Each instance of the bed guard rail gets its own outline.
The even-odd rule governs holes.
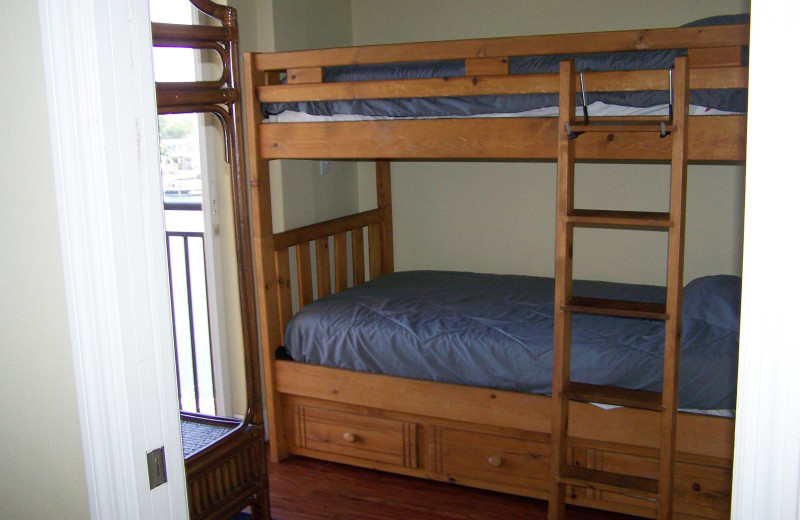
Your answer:
[[[295,311],[318,298],[358,285],[387,273],[389,268],[384,256],[384,243],[386,239],[382,231],[382,224],[386,219],[387,208],[378,208],[274,234],[273,239],[275,253],[280,322],[282,332]],[[295,310],[293,303],[293,287],[296,287],[296,295],[299,307]],[[292,269],[292,256],[296,267]]]

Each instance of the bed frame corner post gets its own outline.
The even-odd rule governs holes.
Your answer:
[[[273,233],[269,167],[269,161],[261,157],[259,150],[260,104],[257,93],[258,87],[266,84],[267,76],[257,72],[253,55],[246,52],[244,58],[246,124],[250,173],[251,212],[253,240],[253,254],[256,267],[255,280],[258,308],[259,344],[263,366],[264,390],[268,420],[270,454],[272,461],[278,461],[288,456],[283,427],[281,404],[276,382],[276,361],[275,352],[281,342],[278,305],[277,282]]]
[[[391,181],[390,160],[378,160],[376,163],[376,180],[377,202],[378,208],[382,210],[381,238],[381,275],[392,273],[394,270],[393,247],[392,199],[391,190]]]

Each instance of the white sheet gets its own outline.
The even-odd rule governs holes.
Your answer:
[[[421,119],[471,117],[558,117],[558,107],[554,106],[516,113],[506,113],[484,114],[472,116],[455,116],[412,118],[394,118],[386,116],[367,116],[352,114],[336,114],[332,116],[322,116],[293,111],[285,111],[277,115],[272,116],[262,122],[288,123],[295,122],[323,122],[346,121],[386,120],[395,119]],[[599,101],[587,106],[590,117],[617,116],[668,116],[668,105],[659,105],[645,108],[614,105],[609,105]],[[730,115],[735,113],[690,104],[689,115]],[[583,117],[582,108],[578,107],[576,111],[577,115]]]

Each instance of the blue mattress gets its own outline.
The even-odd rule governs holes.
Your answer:
[[[265,118],[286,111],[292,111],[321,116],[331,116],[341,114],[375,117],[415,118],[420,117],[458,117],[491,114],[514,114],[558,105],[557,94],[503,95],[439,98],[378,99],[319,102],[273,103],[261,104]],[[672,69],[675,57],[686,54],[685,49],[647,51],[514,57],[509,60],[509,74],[557,73],[560,62],[566,59],[575,59],[577,71],[643,70]],[[325,71],[325,82],[456,77],[465,77],[464,60],[328,67]],[[747,89],[723,89],[717,90],[697,89],[690,92],[690,104],[728,112],[745,112],[747,104]],[[669,93],[665,91],[625,92],[587,93],[587,106],[598,101],[608,105],[642,108],[664,105],[669,102]],[[693,22],[685,26],[717,25],[748,23],[749,14],[711,17]],[[583,102],[578,94],[578,103]]]
[[[286,349],[294,360],[319,365],[412,378],[550,395],[552,374],[554,283],[551,278],[433,271],[411,271],[391,274],[316,301],[304,307],[289,323],[285,335]],[[740,278],[722,275],[696,279],[685,287],[680,386],[680,408],[702,410],[733,410],[735,405],[739,334]],[[661,390],[664,334],[664,323],[660,321],[579,314],[573,315],[572,380],[654,391]],[[575,295],[662,302],[666,293],[663,287],[576,280]]]

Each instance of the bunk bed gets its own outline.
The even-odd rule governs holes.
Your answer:
[[[574,124],[572,159],[608,161],[669,161],[675,157],[670,141],[627,131],[624,125],[651,122],[666,135],[673,129],[670,67],[688,55],[684,82],[691,91],[685,127],[685,162],[743,162],[745,158],[748,25],[743,18],[702,21],[679,28],[418,43],[245,55],[245,84],[255,262],[271,456],[276,461],[295,454],[544,499],[552,499],[554,401],[551,397],[554,287],[553,279],[441,272],[394,272],[390,160],[485,160],[562,161],[558,100],[566,93],[560,63],[576,63],[584,91],[576,97],[593,122],[609,122],[603,131],[586,133],[587,123]],[[728,518],[729,511],[734,423],[732,417],[738,337],[738,278],[712,277],[693,281],[683,291],[685,381],[707,386],[705,390],[681,392],[674,458],[674,516],[684,518]],[[273,230],[269,168],[273,159],[374,159],[377,208],[280,233]],[[580,402],[569,405],[569,435],[563,451],[572,465],[648,479],[659,472],[660,429],[649,410]],[[649,517],[656,516],[655,493],[577,485],[565,486],[568,503]],[[664,288],[576,281],[574,286],[588,297],[627,299],[642,294],[653,301],[664,301]],[[619,331],[593,317],[575,325],[572,336],[588,343],[612,334],[623,345],[627,320]],[[609,366],[607,376],[641,373],[640,363]],[[572,365],[597,378],[597,358]],[[631,226],[627,214],[616,214],[604,220],[617,227]],[[455,369],[455,359],[474,357],[466,373]],[[617,382],[646,390],[659,382]],[[466,338],[451,336],[462,328],[479,330]],[[533,356],[545,367],[537,381]],[[502,357],[521,344],[528,352]],[[539,337],[527,327],[534,322],[543,327]],[[430,346],[446,335],[444,347]],[[637,342],[634,349],[655,353]],[[427,350],[411,352],[412,343]],[[708,387],[725,395],[711,396]],[[633,335],[651,335],[637,328]],[[660,225],[655,215],[648,225]]]
[[[194,520],[227,520],[249,507],[255,519],[270,519],[267,464],[257,337],[256,301],[253,280],[252,248],[247,205],[248,188],[245,179],[239,81],[237,15],[235,9],[219,5],[209,0],[190,0],[191,4],[209,18],[209,25],[152,24],[153,47],[172,47],[211,51],[218,55],[223,65],[219,79],[180,83],[155,83],[158,114],[196,113],[213,115],[222,123],[225,139],[226,161],[230,166],[237,251],[239,300],[242,322],[247,410],[241,419],[181,412],[181,422],[185,471],[190,517]]]

